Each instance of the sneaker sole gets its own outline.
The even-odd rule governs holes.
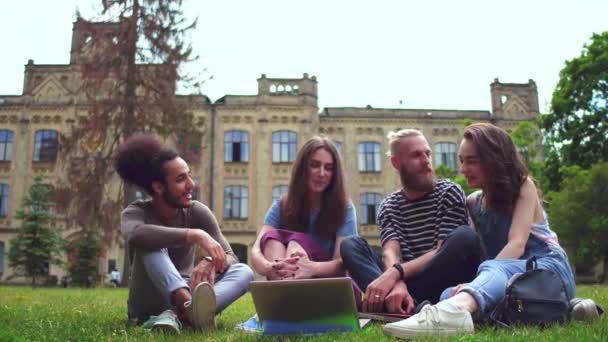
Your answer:
[[[443,336],[441,337],[450,336],[460,335],[467,334],[474,334],[474,329],[470,330],[462,329],[452,329],[430,330],[413,330],[393,327],[389,325],[385,325],[383,329],[384,333],[391,336],[401,338],[412,338],[424,336]]]
[[[195,329],[200,330],[212,327],[215,327],[215,319],[216,300],[214,291],[212,287],[209,283],[204,282],[199,284],[194,290],[192,294],[192,323]]]
[[[180,331],[174,326],[170,324],[158,323],[151,328],[151,331],[156,333],[171,334],[178,334]]]

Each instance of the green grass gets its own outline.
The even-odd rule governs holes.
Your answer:
[[[184,331],[178,336],[151,334],[136,326],[126,325],[126,308],[127,290],[106,288],[92,289],[59,289],[0,286],[0,341],[133,341],[137,340],[164,341],[275,341],[277,337],[265,337],[233,330],[234,325],[249,318],[255,312],[249,293],[223,312],[217,319],[218,330],[199,333]],[[608,340],[608,316],[604,315],[600,320],[588,324],[571,323],[562,327],[558,326],[545,329],[529,328],[521,328],[510,330],[497,330],[487,327],[478,328],[475,335],[458,337],[458,341],[485,340],[507,340],[532,342],[543,341],[571,341]],[[286,341],[316,339],[323,340],[366,341],[391,340],[382,333],[382,325],[374,323],[358,333],[342,334],[329,334],[316,337],[283,338],[279,340]],[[608,309],[608,286],[578,286],[576,296],[592,298]]]

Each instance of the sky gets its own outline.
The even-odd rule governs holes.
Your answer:
[[[550,1],[541,0],[479,1],[458,0],[397,1],[317,0],[298,1],[234,0],[185,0],[185,8],[189,18],[198,17],[198,25],[192,36],[192,46],[201,59],[187,67],[190,72],[212,78],[203,85],[202,92],[214,101],[225,95],[256,95],[257,79],[264,73],[270,78],[301,78],[304,72],[318,79],[319,107],[359,107],[429,109],[491,110],[490,85],[495,78],[507,83],[527,83],[530,78],[537,83],[541,113],[548,113],[551,96],[565,61],[578,56],[593,34],[608,30],[608,0]],[[0,40],[3,52],[0,56],[0,95],[18,95],[22,93],[24,65],[32,58],[36,64],[67,64],[76,7],[85,17],[92,17],[100,0],[22,0],[3,3],[0,8]]]

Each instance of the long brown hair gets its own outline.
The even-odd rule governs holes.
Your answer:
[[[483,194],[485,197],[486,205],[493,208],[498,212],[505,215],[511,215],[516,201],[519,196],[521,187],[528,177],[528,171],[513,141],[507,132],[500,128],[488,123],[476,123],[465,128],[464,135],[464,139],[473,143],[477,151],[482,172],[486,175],[488,183],[483,190]]]
[[[301,232],[305,232],[309,223],[310,211],[308,200],[308,192],[309,164],[313,154],[319,149],[323,149],[332,155],[334,165],[331,179],[329,184],[322,195],[318,216],[314,224],[314,228],[318,235],[327,238],[334,237],[337,229],[343,224],[346,216],[347,198],[345,187],[345,177],[341,158],[333,142],[328,137],[312,136],[302,147],[299,151],[292,169],[291,177],[287,195],[281,199],[281,224],[283,228]]]

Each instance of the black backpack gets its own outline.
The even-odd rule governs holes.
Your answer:
[[[528,324],[544,326],[550,324],[557,323],[562,324],[569,320],[569,302],[564,284],[559,275],[552,271],[536,268],[536,258],[532,257],[526,261],[526,272],[515,274],[510,280],[507,286],[505,296],[491,313],[490,320],[497,325],[504,327],[521,324]]]

